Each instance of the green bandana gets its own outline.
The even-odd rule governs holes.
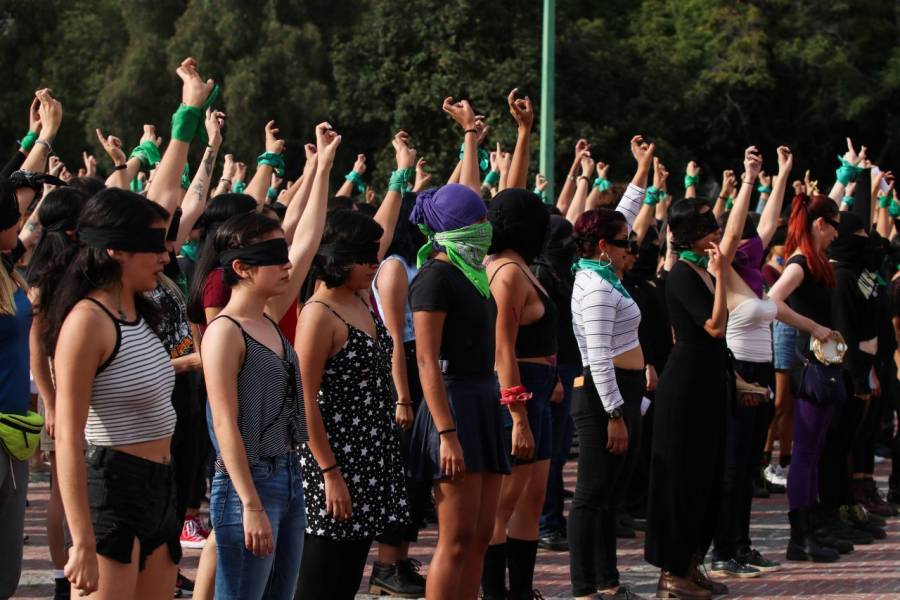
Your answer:
[[[892,199],[889,195],[877,195],[878,208],[887,208],[890,206]]]
[[[34,145],[38,138],[38,134],[36,132],[29,130],[25,136],[19,142],[20,147],[29,152]]]
[[[388,192],[393,192],[404,193],[412,190],[412,188],[409,182],[414,176],[415,170],[411,167],[394,170],[390,177],[388,187]]]
[[[500,180],[500,173],[497,171],[492,171],[487,174],[482,185],[490,187],[495,187],[499,184]]]
[[[143,185],[141,181],[138,177],[134,177],[130,183],[130,191],[137,193],[141,193],[143,190]]]
[[[488,222],[483,222],[452,230],[435,233],[423,224],[419,226],[428,240],[419,250],[417,256],[417,267],[421,268],[434,249],[435,243],[443,248],[453,265],[460,269],[467,278],[485,298],[490,298],[489,282],[483,261],[492,240],[492,225]]]
[[[685,174],[684,181],[685,188],[697,186],[699,182],[699,176],[695,175],[689,175]]]
[[[842,199],[842,203],[848,205],[846,206],[852,207],[854,203],[854,199],[855,200],[853,196],[844,196]]]
[[[366,185],[360,174],[352,170],[345,176],[345,180],[351,182],[358,193],[365,193]]]
[[[838,182],[846,186],[848,183],[856,181],[858,177],[864,170],[863,168],[852,164],[839,155],[837,159],[841,162],[841,166],[836,171],[836,177]]]
[[[196,241],[190,240],[184,243],[181,247],[180,254],[188,258],[193,262],[196,262],[199,249]]]
[[[726,198],[725,199],[725,208],[726,210],[730,210],[733,208],[734,204],[734,200],[732,197],[728,197]]]
[[[490,153],[485,149],[478,146],[478,155],[479,167],[481,172],[488,172],[490,168]],[[464,156],[465,143],[463,143],[460,148],[459,155],[459,160],[463,160]]]
[[[148,140],[143,142],[132,150],[129,159],[134,158],[138,158],[141,162],[141,166],[146,170],[151,170],[157,166],[161,159],[160,151],[154,142]]]
[[[757,191],[761,194],[769,194],[771,193],[773,188],[770,186],[760,184],[757,188]]]
[[[651,205],[656,205],[660,200],[661,190],[654,186],[649,186],[646,191],[644,200],[644,204]]]
[[[189,164],[185,163],[185,165],[181,177],[181,185],[186,192],[189,188],[191,183],[190,169]]]
[[[609,283],[626,298],[632,298],[624,287],[615,272],[612,268],[609,263],[604,263],[596,260],[581,258],[572,267],[573,273],[583,269],[587,269],[596,273]]]
[[[598,188],[600,192],[603,192],[609,190],[611,186],[611,182],[604,178],[597,177],[593,182],[593,187]]]
[[[232,193],[244,193],[245,189],[246,189],[247,185],[244,181],[237,181],[232,186]]]
[[[269,152],[265,152],[257,158],[258,165],[266,165],[272,167],[275,173],[279,177],[283,177],[285,170],[285,163],[282,155]]]
[[[686,250],[679,252],[679,258],[686,261],[694,264],[702,268],[707,269],[709,262],[709,257],[704,254],[699,254],[691,250]]]

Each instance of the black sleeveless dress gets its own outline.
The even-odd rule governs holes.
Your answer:
[[[404,472],[400,449],[399,430],[394,420],[395,402],[391,373],[392,339],[383,324],[372,314],[378,336],[374,338],[350,324],[324,302],[312,301],[323,305],[345,324],[348,330],[348,338],[341,350],[326,362],[317,401],[331,448],[349,491],[352,504],[352,518],[341,522],[327,514],[323,475],[307,444],[301,447],[300,458],[307,514],[307,534],[327,537],[339,541],[372,538],[394,525],[405,523],[409,521]]]

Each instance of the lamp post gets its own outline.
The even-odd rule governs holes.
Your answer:
[[[540,143],[540,170],[547,180],[546,196],[548,203],[553,203],[555,196],[554,173],[554,136],[553,128],[555,81],[555,0],[544,0],[543,19],[542,46],[541,108],[540,115],[541,122]]]

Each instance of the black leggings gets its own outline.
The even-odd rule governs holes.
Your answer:
[[[819,498],[822,505],[830,510],[845,505],[852,505],[854,501],[851,489],[850,464],[852,446],[857,437],[860,425],[863,419],[866,403],[853,395],[853,391],[848,384],[847,398],[844,402],[835,406],[826,437],[823,451],[819,461]]]
[[[351,600],[355,598],[360,585],[372,540],[368,538],[360,540],[338,541],[327,537],[305,534],[304,545],[299,578],[294,600]]]
[[[620,583],[617,567],[615,525],[616,512],[621,506],[640,447],[641,429],[640,406],[645,383],[642,371],[616,369],[616,381],[624,402],[622,407],[624,423],[628,431],[628,449],[624,455],[613,455],[607,448],[607,429],[609,420],[586,368],[583,386],[575,388],[573,395],[572,415],[579,442],[576,488],[569,519],[568,538],[570,549],[570,572],[574,596],[592,595],[599,589],[613,588]]]

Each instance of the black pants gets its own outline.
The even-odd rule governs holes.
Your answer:
[[[574,596],[592,595],[599,589],[613,588],[620,583],[617,567],[615,525],[616,512],[622,505],[626,489],[641,443],[641,423],[640,406],[645,384],[643,371],[616,369],[616,382],[625,403],[622,407],[624,423],[628,431],[628,449],[624,455],[614,455],[607,449],[609,420],[590,376],[589,369],[585,369],[584,385],[575,389],[573,394],[572,417],[579,440],[579,453],[575,494],[569,518],[568,537],[570,549],[570,574]]]
[[[713,561],[735,559],[737,554],[750,549],[749,527],[752,504],[752,484],[763,448],[770,418],[771,402],[764,402],[756,406],[745,406],[739,397],[726,411],[725,452],[721,486],[721,499],[713,549]],[[755,363],[735,360],[735,370],[745,381],[769,388],[774,385],[774,371],[771,363]]]
[[[864,415],[866,403],[854,396],[848,382],[847,400],[835,407],[826,437],[824,448],[819,461],[819,498],[822,505],[830,510],[844,505],[853,504],[850,476],[850,460],[851,450]]]
[[[186,509],[200,507],[206,491],[206,460],[211,448],[201,400],[196,396],[197,376],[192,373],[183,373],[176,378],[176,393],[180,391],[185,393],[180,397],[180,402],[173,402],[176,408],[177,421],[171,442],[171,450],[175,472],[176,488],[176,514],[180,522],[184,520]]]
[[[876,441],[879,437],[879,432],[886,404],[883,387],[881,396],[872,395],[869,401],[865,403],[865,408],[851,452],[851,473],[865,473],[870,474],[874,473],[874,458]]]
[[[304,546],[299,578],[294,600],[351,600],[355,597],[360,585],[372,539],[368,538],[360,540],[338,541],[325,537],[306,534],[304,540]]]

